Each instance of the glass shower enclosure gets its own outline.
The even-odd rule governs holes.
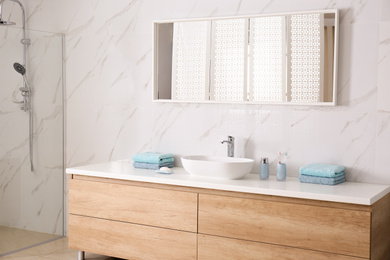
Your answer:
[[[3,25],[0,29],[0,257],[59,238],[64,234],[64,123],[63,82],[63,35],[46,32],[27,30],[27,35],[31,42],[27,49],[27,64],[26,77],[31,87],[31,107],[33,115],[33,155],[34,171],[31,171],[29,150],[29,113],[22,110],[19,102],[23,100],[20,89],[23,85],[23,77],[13,69],[14,62],[22,63],[23,56],[22,29]]]

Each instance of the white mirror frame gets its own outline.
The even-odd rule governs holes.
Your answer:
[[[337,102],[338,55],[339,35],[339,11],[336,9],[330,9],[326,10],[320,10],[296,12],[283,13],[260,15],[241,16],[208,18],[192,19],[171,20],[157,21],[153,23],[154,38],[153,49],[154,56],[153,63],[153,101],[156,102],[181,103],[222,103],[255,104],[297,105],[312,106],[335,106]],[[333,85],[332,102],[281,102],[247,101],[227,101],[205,100],[190,101],[184,100],[159,99],[158,82],[158,77],[159,68],[164,66],[159,65],[158,57],[159,57],[158,51],[159,37],[174,37],[167,35],[158,35],[158,27],[165,24],[172,24],[178,22],[215,21],[223,19],[245,19],[262,17],[283,16],[305,14],[315,14],[313,13],[325,14],[330,13],[335,15],[334,21],[335,25],[334,38],[334,49],[333,64],[329,64],[333,67],[333,80],[332,78]],[[167,74],[164,76],[170,77],[172,68],[167,68],[167,72],[162,74]]]

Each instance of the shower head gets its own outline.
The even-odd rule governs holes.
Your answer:
[[[15,22],[7,21],[0,20],[0,25],[3,26],[9,26],[16,25],[16,23]]]
[[[0,0],[0,25],[6,26],[15,25],[17,24],[14,22],[8,21],[4,21],[2,18],[2,14],[3,14],[2,10],[3,4],[6,0]],[[9,1],[14,2],[18,4],[19,4],[22,10],[22,16],[23,24],[23,28],[25,28],[25,13],[24,8],[22,4],[19,0],[11,0]]]
[[[14,63],[13,66],[15,70],[19,73],[24,76],[26,72],[26,70],[24,66],[18,63]]]

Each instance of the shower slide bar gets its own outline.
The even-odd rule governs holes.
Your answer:
[[[18,0],[8,0],[17,3],[20,7],[22,11],[22,20],[23,38],[20,40],[23,45],[23,65],[18,63],[14,63],[14,69],[23,76],[23,86],[20,90],[23,97],[23,101],[19,102],[15,102],[22,104],[21,109],[26,112],[27,110],[29,113],[29,150],[30,164],[31,172],[34,172],[33,155],[33,113],[31,104],[31,100],[32,90],[29,85],[26,76],[26,70],[27,50],[27,46],[31,44],[31,40],[26,38],[25,19],[25,10],[23,4]],[[3,4],[6,0],[0,0],[0,25],[6,26],[15,25],[17,24],[15,22],[7,21],[2,20],[2,10]]]

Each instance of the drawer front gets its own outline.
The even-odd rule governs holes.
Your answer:
[[[180,259],[196,259],[197,235],[193,233],[139,225],[74,215],[69,214],[69,247],[74,249],[79,250],[128,259],[139,260],[149,260],[164,259],[169,260]]]
[[[199,199],[199,233],[248,240],[315,250],[359,257],[369,258],[370,248],[370,212],[323,207],[279,202],[200,194]]]
[[[148,225],[187,231],[197,232],[197,194],[195,193],[157,189],[117,184],[71,179],[69,182],[69,213],[81,215]]]
[[[213,260],[217,259],[232,260],[254,260],[258,259],[265,260],[273,260],[277,259],[284,260],[294,260],[298,259],[303,260],[349,260],[362,260],[362,258],[358,258],[330,253],[320,252],[295,248],[274,245],[248,241],[203,235],[198,235],[198,260]]]

